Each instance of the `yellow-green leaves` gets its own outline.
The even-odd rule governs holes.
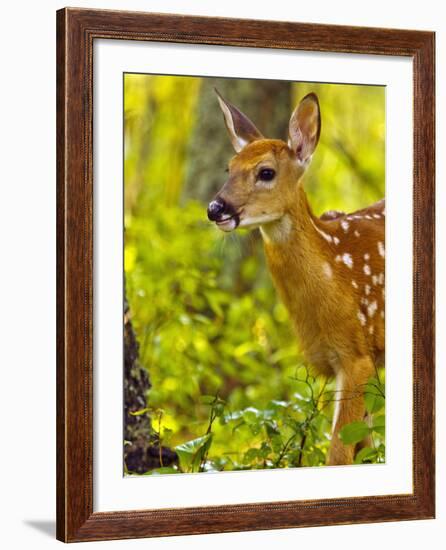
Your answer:
[[[213,89],[219,79],[208,80],[203,78],[127,74],[124,81],[125,149],[125,274],[130,313],[139,345],[140,364],[148,370],[152,386],[147,397],[150,408],[132,412],[134,416],[148,414],[152,420],[155,441],[178,451],[179,466],[157,469],[155,474],[243,468],[263,468],[323,465],[329,443],[332,412],[338,396],[333,385],[308,376],[287,311],[274,290],[265,262],[261,239],[256,231],[222,235],[206,218],[206,205],[226,178],[227,154],[220,155],[227,145],[227,137]],[[304,181],[315,213],[331,209],[348,210],[361,207],[384,196],[384,91],[383,87],[285,82],[274,86],[292,107],[308,92],[316,92],[321,103],[323,132]],[[365,406],[372,417],[372,436],[378,450],[361,451],[360,460],[382,461],[384,438],[384,387],[376,377],[364,389]],[[229,81],[231,102],[239,105],[238,89],[244,105],[255,104],[258,111],[271,120],[276,96],[265,94],[267,84]],[[366,430],[362,422],[360,427],[346,428],[345,439],[353,441]],[[285,125],[271,138],[285,138],[288,130]],[[209,123],[213,113],[217,115],[215,128]]]

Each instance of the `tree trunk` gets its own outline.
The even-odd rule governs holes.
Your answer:
[[[124,318],[124,456],[124,461],[127,472],[141,474],[153,469],[163,466],[169,466],[177,462],[177,456],[175,452],[165,446],[160,448],[158,435],[153,429],[148,411],[138,415],[130,414],[147,409],[147,393],[151,386],[147,372],[138,362],[138,345],[129,314],[129,307],[125,297]]]

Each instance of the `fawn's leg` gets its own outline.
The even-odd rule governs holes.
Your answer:
[[[363,398],[364,386],[373,374],[374,370],[373,362],[369,356],[363,356],[352,361],[351,363],[343,364],[341,370],[337,373],[338,391],[336,397],[339,400],[337,404],[337,417],[333,426],[332,439],[327,461],[328,465],[352,464],[354,459],[355,445],[344,445],[339,437],[339,430],[345,425],[355,421],[360,421],[364,419],[365,412],[364,397]]]

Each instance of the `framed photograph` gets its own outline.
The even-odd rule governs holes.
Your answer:
[[[433,518],[435,509],[434,392],[434,33],[429,32],[65,8],[57,12],[57,282],[57,538],[67,542]]]

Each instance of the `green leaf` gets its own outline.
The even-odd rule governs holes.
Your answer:
[[[255,422],[260,414],[258,410],[253,407],[248,407],[250,408],[246,408],[243,412],[243,418],[247,424],[251,424]]]
[[[271,452],[272,450],[270,446],[264,441],[261,446],[261,447],[259,451],[259,456],[264,459],[266,459]]]
[[[134,412],[130,411],[130,415],[133,416],[140,416],[147,413],[151,409],[147,408],[145,408]]]
[[[223,316],[223,310],[220,304],[219,300],[219,296],[217,293],[213,292],[203,292],[204,295],[208,301],[209,305],[214,313],[219,317]]]
[[[204,455],[211,445],[212,438],[212,434],[210,433],[203,436],[179,445],[174,448],[179,458],[181,467],[183,471],[194,471],[194,468],[198,467]]]
[[[169,445],[171,439],[173,435],[173,430],[170,429],[166,427],[164,427],[162,431],[162,443],[165,445]]]
[[[372,430],[376,432],[382,436],[385,436],[385,415],[379,415],[373,419],[373,423]]]
[[[193,317],[194,320],[201,323],[208,325],[211,323],[210,319],[207,317],[201,314],[195,314]]]
[[[276,435],[271,438],[271,444],[272,448],[275,453],[280,453],[283,447],[283,443],[282,439],[280,435]]]
[[[377,450],[378,458],[379,458],[379,462],[384,462],[385,460],[385,446],[384,444],[380,444]]]
[[[243,459],[244,464],[249,464],[255,461],[256,459],[259,455],[259,449],[255,448],[249,448],[245,453]]]
[[[175,474],[180,473],[178,469],[173,467],[161,467],[144,473],[144,475],[154,475],[171,474]]]
[[[315,448],[311,450],[311,452],[306,455],[306,459],[309,466],[317,466],[325,463],[326,458],[324,454],[320,449],[315,447]]]
[[[278,427],[275,422],[274,422],[269,421],[265,422],[265,429],[267,434],[270,438],[275,436],[276,435],[280,434],[280,429],[279,431]]]
[[[212,395],[202,395],[199,397],[199,401],[204,404],[209,405],[210,405],[216,402],[216,397]]]
[[[365,388],[364,392],[364,396],[365,404],[367,412],[374,414],[384,408],[385,404],[385,399],[382,394],[384,392],[384,388],[376,378],[371,378],[368,382]]]
[[[220,417],[223,415],[224,411],[224,405],[221,403],[217,403],[213,408],[214,414],[217,416],[215,417]]]
[[[256,436],[260,433],[262,428],[260,424],[258,423],[254,423],[249,425],[249,428],[251,432],[254,436]]]
[[[286,401],[273,400],[269,402],[269,406],[274,409],[285,409],[290,406],[290,402]]]
[[[377,452],[375,449],[368,447],[363,447],[357,454],[355,458],[355,464],[370,463],[374,461],[374,458],[375,460],[377,456]]]
[[[358,442],[362,440],[370,433],[370,429],[368,425],[363,421],[357,421],[343,426],[339,433],[340,438],[345,445],[353,444]]]
[[[293,384],[295,388],[294,397],[301,400],[306,401],[310,401],[311,399],[312,394],[311,390],[311,386],[306,382],[298,380],[298,381],[293,382],[295,383]]]

